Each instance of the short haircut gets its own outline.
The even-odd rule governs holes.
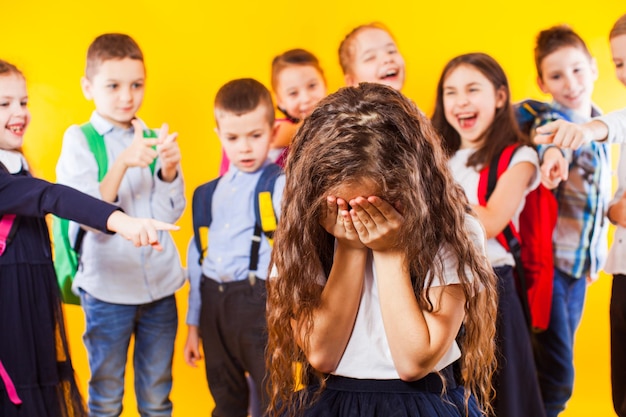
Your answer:
[[[544,59],[549,55],[562,48],[569,47],[579,48],[582,51],[591,59],[591,55],[583,39],[567,25],[558,25],[542,31],[538,34],[534,51],[535,57],[535,61],[537,72],[540,78],[544,77],[541,70],[541,65]]]
[[[89,80],[96,74],[98,68],[103,62],[114,59],[119,60],[127,58],[144,62],[143,54],[137,43],[129,35],[118,33],[107,33],[99,36],[92,42],[88,49],[87,56],[87,60],[85,74]]]
[[[14,65],[6,61],[0,59],[0,76],[10,75],[13,74],[23,76],[22,72]]]
[[[358,26],[348,33],[340,44],[338,52],[340,64],[344,75],[349,74],[352,68],[355,56],[354,42],[358,34],[367,29],[375,29],[382,30],[388,33],[391,38],[395,40],[394,36],[388,28],[383,24],[379,22],[370,23]]]
[[[286,68],[294,66],[310,66],[316,69],[319,73],[324,81],[325,81],[324,73],[319,63],[319,61],[315,55],[308,51],[303,49],[291,49],[275,57],[272,62],[271,79],[272,89],[276,92],[278,84],[278,79],[281,72]]]
[[[243,78],[230,81],[221,87],[217,93],[215,99],[214,108],[216,115],[218,111],[232,113],[238,116],[254,111],[261,105],[265,106],[266,110],[266,115],[268,123],[273,126],[275,119],[274,107],[270,91],[264,85],[258,81],[250,78]]]
[[[609,39],[612,39],[618,36],[625,35],[626,35],[626,14],[625,14],[618,19],[612,28],[609,35]]]

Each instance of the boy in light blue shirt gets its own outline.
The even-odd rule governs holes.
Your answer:
[[[88,354],[91,373],[88,404],[90,416],[121,415],[124,389],[124,377],[130,339],[134,336],[134,356],[135,390],[140,416],[171,416],[172,359],[177,328],[177,310],[174,294],[185,282],[177,250],[169,233],[160,232],[163,251],[157,252],[150,248],[138,248],[118,237],[86,232],[82,243],[80,265],[73,284],[73,290],[79,294],[86,321],[86,330],[83,338]],[[88,49],[86,73],[81,82],[85,96],[95,102],[95,110],[90,119],[91,127],[104,141],[108,164],[105,177],[99,182],[99,166],[80,126],[73,125],[65,132],[61,154],[57,166],[57,181],[103,200],[117,204],[129,215],[159,218],[172,223],[179,219],[185,207],[183,180],[179,164],[180,154],[175,134],[169,134],[165,124],[156,139],[144,139],[144,133],[149,131],[143,122],[136,118],[144,96],[145,72],[142,52],[134,40],[124,34],[104,34],[94,40]],[[78,226],[74,224],[69,236],[75,236]]]
[[[238,79],[225,84],[217,93],[215,103],[216,130],[223,148],[231,164],[229,170],[217,183],[210,208],[212,216],[208,249],[201,265],[201,277],[190,276],[191,286],[187,319],[188,335],[185,350],[185,360],[191,366],[196,366],[196,361],[201,358],[198,345],[202,339],[208,384],[215,402],[214,416],[227,417],[246,416],[248,411],[248,388],[246,373],[252,378],[260,403],[251,415],[260,415],[267,405],[267,395],[264,388],[265,366],[264,354],[267,342],[267,333],[265,316],[266,302],[265,280],[267,279],[271,253],[271,246],[265,237],[261,237],[256,271],[250,271],[251,246],[256,222],[254,204],[257,182],[269,164],[268,153],[276,131],[271,93],[260,82],[250,79]],[[283,174],[276,179],[272,195],[272,205],[276,214],[280,214],[280,202],[285,183]],[[196,261],[189,258],[188,263]]]

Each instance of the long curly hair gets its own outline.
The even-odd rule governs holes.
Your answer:
[[[267,360],[269,372],[270,415],[285,413],[296,415],[309,401],[298,388],[318,382],[324,389],[324,376],[311,367],[303,350],[296,343],[291,324],[293,318],[307,326],[306,334],[311,334],[314,312],[319,305],[322,288],[319,283],[320,270],[328,276],[332,263],[334,239],[320,224],[320,218],[329,190],[344,182],[357,183],[364,178],[376,181],[381,186],[381,197],[401,208],[405,220],[400,242],[406,253],[416,298],[424,310],[432,311],[432,304],[426,295],[433,276],[442,273],[442,265],[435,261],[435,255],[442,245],[447,245],[459,257],[458,274],[465,293],[465,307],[464,336],[459,339],[462,351],[461,368],[467,398],[473,392],[485,410],[489,410],[493,393],[490,380],[495,365],[494,346],[496,304],[495,276],[483,253],[473,245],[464,221],[470,207],[462,189],[456,185],[448,169],[438,136],[428,120],[411,101],[390,87],[362,82],[358,87],[344,88],[324,99],[304,123],[294,138],[286,166],[286,185],[283,196],[281,218],[276,232],[272,260],[277,272],[268,282],[268,303],[267,314],[269,337]],[[466,278],[469,270],[474,279]]]

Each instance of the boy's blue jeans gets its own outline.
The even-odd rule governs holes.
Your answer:
[[[153,416],[172,416],[172,404],[169,397],[172,386],[172,361],[178,321],[176,303],[174,295],[147,304],[137,305],[123,305],[104,302],[81,290],[80,297],[86,320],[86,330],[83,338],[88,354],[91,373],[88,402],[90,417],[119,416],[122,412],[122,402],[124,391],[124,379],[130,339],[133,334],[135,339],[133,358],[135,380],[135,389],[139,413],[142,417]]]
[[[575,278],[555,268],[551,313],[549,325],[546,331],[534,334],[533,345],[540,386],[547,417],[556,417],[565,407],[572,394],[574,379],[573,348],[575,332],[580,322],[585,298],[587,284],[586,277]]]

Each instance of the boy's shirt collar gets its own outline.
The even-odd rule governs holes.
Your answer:
[[[124,129],[116,126],[102,117],[97,111],[94,111],[90,119],[90,122],[98,133],[103,136],[115,130],[126,132],[127,131],[133,132],[133,128],[132,126],[128,129]],[[146,125],[141,119],[137,118],[145,132],[150,130]]]

